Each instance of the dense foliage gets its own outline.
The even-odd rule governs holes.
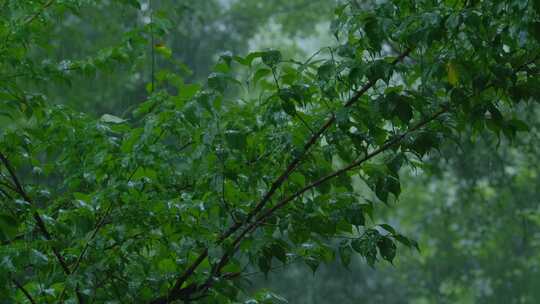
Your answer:
[[[423,167],[409,173],[402,171],[403,190],[397,208],[377,208],[374,213],[375,221],[387,221],[402,232],[417,239],[421,248],[420,252],[401,251],[392,266],[378,265],[374,271],[359,259],[352,259],[349,269],[340,268],[336,263],[325,265],[312,277],[309,269],[299,263],[275,268],[267,281],[261,274],[252,274],[257,287],[270,286],[272,290],[298,304],[338,303],[349,304],[362,302],[391,304],[396,303],[537,303],[540,297],[537,286],[540,280],[539,253],[540,245],[540,228],[538,202],[540,195],[539,155],[536,151],[538,140],[538,111],[527,107],[520,115],[532,124],[529,136],[522,132],[512,143],[489,132],[481,132],[473,142],[465,133],[456,144],[448,144],[425,162]]]
[[[511,141],[530,127],[520,117],[523,107],[539,100],[538,56],[540,44],[540,3],[536,1],[349,1],[338,4],[331,27],[337,43],[304,60],[290,59],[273,49],[242,55],[222,54],[204,83],[189,77],[188,68],[173,56],[176,37],[166,36],[177,18],[188,23],[176,9],[153,15],[152,3],[143,1],[3,1],[0,23],[0,113],[6,117],[0,135],[0,222],[2,246],[0,250],[0,301],[37,303],[62,302],[79,303],[136,302],[161,303],[197,301],[201,303],[279,303],[285,300],[269,292],[252,295],[246,292],[247,271],[254,267],[267,274],[277,263],[305,262],[312,270],[338,259],[346,268],[356,253],[372,265],[381,259],[393,263],[398,244],[415,248],[418,244],[389,225],[372,222],[372,211],[381,202],[389,205],[401,194],[400,169],[423,167],[432,153],[469,134],[473,137],[487,131]],[[70,82],[75,73],[105,73],[118,62],[136,70],[125,70],[126,82],[149,97],[124,116],[105,114],[98,119],[47,99],[56,97],[45,90],[55,78]],[[111,5],[125,10],[124,34],[106,41],[83,59],[65,61],[53,42],[60,43],[55,26],[59,19],[68,24],[88,12],[96,13]],[[137,86],[137,64],[149,66],[152,71],[146,85]],[[234,2],[240,11],[253,4],[259,10],[257,1]],[[156,59],[170,62],[171,69],[159,69]],[[148,18],[141,24],[133,21],[139,13]]]

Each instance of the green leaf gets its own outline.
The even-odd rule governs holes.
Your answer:
[[[265,68],[258,69],[253,78],[253,84],[256,85],[260,79],[261,79],[271,74],[271,70],[266,68]]]
[[[350,246],[347,241],[343,242],[342,242],[339,247],[339,253],[341,262],[344,267],[348,268],[348,267],[350,264],[352,255],[352,251]]]
[[[377,197],[380,200],[385,203],[388,203],[388,195],[389,191],[388,187],[387,178],[382,177],[378,177],[376,181],[375,186],[375,193]]]
[[[536,22],[531,22],[529,25],[529,32],[534,39],[536,39],[537,42],[540,42],[540,21],[534,21]]]
[[[172,51],[170,48],[163,44],[156,44],[155,47],[156,51],[160,54],[164,56],[166,58],[171,58],[172,56]]]
[[[32,264],[37,265],[46,265],[49,263],[49,259],[46,254],[43,253],[35,249],[32,249],[31,251],[30,260]]]
[[[141,8],[141,6],[138,0],[122,0],[120,1],[126,4],[130,5],[140,10]]]
[[[421,251],[417,242],[404,236],[400,234],[396,234],[392,236],[394,237],[393,238],[402,244],[410,248],[414,247],[415,249],[416,247],[417,251]]]
[[[508,124],[513,127],[516,131],[520,131],[527,132],[530,130],[529,125],[523,121],[518,119],[512,119],[508,121]]]
[[[351,242],[351,246],[357,253],[362,254],[363,254],[365,250],[364,245],[365,242],[361,239],[356,239]]]
[[[318,268],[320,264],[320,261],[317,259],[313,257],[306,257],[304,261],[312,271],[314,274]]]
[[[388,83],[392,73],[392,67],[384,60],[377,60],[373,62],[372,62],[369,67],[367,73],[368,80],[373,83],[380,79],[387,83]]]
[[[349,108],[340,108],[336,113],[336,123],[337,121],[338,125],[342,125],[348,127],[350,122],[349,117]]]
[[[257,293],[255,297],[258,300],[249,300],[245,302],[243,303],[245,304],[287,304],[289,303],[286,299],[271,292],[269,292],[264,290],[262,291]]]
[[[396,255],[396,247],[394,243],[390,238],[386,237],[381,237],[377,243],[377,247],[379,248],[380,253],[383,258],[384,259],[391,263],[392,263]]]
[[[446,65],[447,71],[447,78],[449,83],[454,86],[457,86],[459,82],[459,75],[457,67],[455,63],[454,62],[450,62]]]
[[[272,256],[260,255],[258,259],[258,264],[260,271],[262,271],[266,276],[271,269],[271,262]]]
[[[395,110],[398,117],[404,124],[408,124],[411,119],[412,119],[413,115],[413,111],[411,106],[402,98],[397,103]]]
[[[401,186],[400,182],[398,178],[394,176],[388,176],[386,179],[386,187],[390,193],[392,193],[397,199],[401,193]]]
[[[132,180],[139,180],[145,178],[147,178],[151,180],[156,180],[158,177],[158,175],[156,171],[151,169],[142,167],[138,167],[136,171],[131,175]]]
[[[151,109],[153,108],[156,103],[156,101],[154,100],[149,100],[142,103],[133,111],[133,115],[136,117],[139,117],[143,115],[148,114]]]
[[[349,223],[356,226],[364,226],[365,224],[365,218],[364,214],[363,209],[358,207],[358,206],[353,207],[355,208],[350,208],[346,211],[346,215]]]
[[[296,108],[294,104],[291,100],[286,100],[288,101],[282,101],[281,104],[282,108],[284,112],[291,116],[295,116],[296,114]]]
[[[535,10],[537,15],[540,15],[540,0],[533,0],[533,6]]]
[[[124,153],[128,153],[132,152],[135,145],[141,137],[142,133],[143,135],[144,129],[142,128],[138,128],[133,130],[132,130],[127,137],[123,142],[121,146],[121,151]]]
[[[109,114],[105,114],[101,116],[100,120],[105,123],[106,123],[118,124],[123,123],[127,121],[119,117]]]
[[[329,80],[334,77],[335,71],[335,67],[333,62],[332,61],[328,61],[322,65],[318,67],[317,72],[318,78],[325,81]]]
[[[380,52],[382,42],[384,38],[382,33],[383,32],[379,23],[375,16],[369,16],[366,20],[364,26],[364,30],[368,39],[371,49],[376,52]]]
[[[380,224],[379,226],[388,232],[393,235],[396,234],[396,233],[395,229],[391,226],[387,224]]]
[[[261,57],[264,64],[271,68],[273,68],[280,62],[282,57],[280,52],[276,50],[270,50],[263,52]]]
[[[224,93],[227,88],[228,85],[227,80],[225,75],[221,73],[212,73],[208,78],[208,85],[210,88],[215,90],[221,93]]]
[[[6,213],[0,213],[0,239],[5,241],[13,239],[16,235],[18,231],[19,222],[13,217],[10,215]]]
[[[249,54],[244,58],[237,56],[233,56],[233,60],[245,66],[246,66],[250,67],[254,59],[259,58],[263,56],[264,52],[253,52]]]
[[[231,148],[241,150],[245,149],[247,142],[246,135],[245,133],[238,130],[227,130],[225,133],[225,137],[228,144]]]
[[[438,147],[439,140],[434,133],[430,132],[420,132],[416,137],[413,142],[410,146],[410,149],[414,151],[420,155],[421,156],[423,156],[432,149]]]
[[[194,97],[201,88],[202,87],[198,84],[186,84],[188,85],[184,85],[180,86],[178,96],[181,100],[189,100]]]
[[[158,268],[161,272],[166,273],[173,273],[177,271],[178,270],[176,264],[174,260],[169,258],[165,258],[167,259],[163,259],[158,262]]]
[[[289,178],[290,181],[297,185],[302,186],[306,184],[305,180],[305,176],[298,172],[295,172],[291,174]]]
[[[272,244],[271,244],[268,250],[271,256],[275,257],[280,261],[283,263],[286,263],[287,261],[286,248],[286,244],[278,243],[277,242]]]

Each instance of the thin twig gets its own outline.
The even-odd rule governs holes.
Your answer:
[[[19,180],[16,174],[14,169],[9,161],[5,155],[0,152],[0,160],[4,165],[8,171],[14,184],[18,194],[23,197],[23,199],[33,206],[36,206],[33,201],[30,197],[26,192],[22,184]],[[50,233],[46,227],[45,223],[42,218],[37,211],[34,211],[32,215],[37,224],[39,229],[46,240],[51,241],[53,240]],[[64,258],[60,252],[55,246],[51,246],[53,253],[57,260],[63,270],[64,274],[68,277],[72,274]],[[77,287],[76,291],[76,295],[79,303],[84,303],[83,297]]]
[[[155,44],[154,30],[153,23],[153,15],[152,0],[149,0],[150,23],[151,46],[151,93],[154,93],[155,85]]]
[[[40,74],[38,73],[32,72],[28,72],[26,73],[22,73],[0,76],[0,80],[9,80],[15,78],[30,76],[30,75],[35,76],[40,76]],[[73,67],[68,67],[55,70],[53,73],[67,72],[80,70],[82,68],[79,66],[71,66]]]
[[[25,26],[29,24],[35,20],[38,17],[49,7],[56,1],[54,0],[48,0],[47,2],[43,4],[38,11],[31,15],[26,18],[21,25],[21,26]],[[9,31],[4,40],[4,43],[0,51],[2,51],[8,46],[10,42],[11,36],[13,32],[14,31],[10,30]]]
[[[5,155],[0,152],[0,160],[4,165],[8,171],[15,186],[17,193],[26,201],[31,205],[35,206],[33,201],[26,192],[23,187],[16,174],[14,169]],[[34,211],[32,215],[36,222],[41,232],[48,241],[52,241],[52,237],[45,224],[43,220],[37,211]],[[66,275],[70,275],[70,271],[64,258],[56,247],[52,245],[52,250],[54,255],[64,271]]]
[[[56,1],[54,0],[48,0],[36,13],[30,16],[25,20],[23,25],[25,25],[29,24],[35,20],[38,17],[49,7]]]

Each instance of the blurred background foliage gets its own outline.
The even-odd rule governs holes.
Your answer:
[[[507,140],[483,133],[456,140],[456,144],[443,147],[428,165],[403,174],[404,194],[393,208],[378,208],[372,220],[377,223],[388,222],[406,235],[415,236],[422,250],[399,255],[393,266],[379,265],[374,270],[358,258],[346,269],[330,264],[321,266],[315,275],[304,265],[293,265],[285,270],[276,267],[266,278],[255,271],[252,275],[257,278],[254,290],[268,288],[299,304],[334,303],[540,303],[540,174],[540,155],[537,151],[539,112],[523,108],[522,113],[535,125],[528,134],[518,137],[512,148]],[[158,81],[166,76],[165,70],[182,71],[186,82],[205,79],[220,55],[225,53],[244,54],[251,50],[277,46],[288,57],[306,58],[319,47],[330,44],[330,22],[335,1],[329,0],[180,0],[143,2],[140,10],[123,5],[127,0],[118,1],[102,0],[100,6],[83,7],[80,14],[56,11],[57,21],[46,28],[52,39],[41,42],[41,48],[32,50],[33,61],[58,65],[63,73],[71,73],[70,82],[50,82],[45,85],[48,100],[98,115],[105,113],[121,115],[147,98],[153,73]],[[99,69],[81,63],[97,52],[99,57],[90,59]],[[17,68],[1,77],[17,78]],[[75,61],[80,71],[73,71]],[[156,61],[152,68],[152,56]]]
[[[149,83],[153,73],[159,78],[158,71],[172,70],[183,73],[186,82],[205,79],[221,54],[245,54],[251,49],[258,49],[272,45],[283,45],[287,55],[302,54],[313,49],[322,42],[312,37],[321,36],[320,31],[332,16],[335,1],[327,0],[280,0],[270,1],[248,0],[213,0],[195,1],[189,0],[137,2],[127,0],[115,1],[103,1],[98,5],[93,4],[86,7],[78,7],[78,13],[60,12],[54,24],[50,24],[48,29],[53,39],[43,42],[43,48],[33,52],[36,61],[59,63],[72,73],[67,89],[64,84],[46,83],[49,99],[72,106],[78,110],[99,114],[107,113],[122,114],[129,108],[144,100],[148,95],[144,85]],[[96,70],[88,68],[83,74],[69,70],[70,65],[97,53],[103,58],[103,64]],[[116,64],[104,60],[112,56]],[[154,72],[151,59],[154,55]],[[116,49],[110,46],[122,47]]]

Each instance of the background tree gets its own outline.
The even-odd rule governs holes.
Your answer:
[[[146,84],[151,83],[151,78],[163,77],[165,69],[176,73],[187,81],[202,80],[207,76],[221,53],[228,52],[239,54],[248,51],[250,39],[258,33],[259,29],[270,23],[281,25],[280,33],[284,38],[299,35],[305,37],[311,34],[307,30],[322,19],[329,19],[329,13],[334,7],[334,1],[309,1],[305,0],[264,2],[247,0],[235,1],[162,1],[107,1],[85,2],[72,1],[60,6],[53,5],[54,1],[39,15],[39,21],[47,21],[47,26],[40,24],[42,35],[28,55],[30,63],[25,64],[14,62],[5,66],[2,75],[3,83],[24,76],[26,81],[33,79],[39,86],[39,90],[46,93],[51,102],[67,104],[79,110],[99,114],[109,113],[118,115],[127,114],[126,109],[143,101],[148,96]],[[35,2],[34,6],[17,4],[12,1],[5,1],[3,13],[5,22],[11,20],[9,15],[32,13],[34,7],[39,12],[39,3]],[[50,71],[55,71],[59,82],[43,81],[52,76]]]

